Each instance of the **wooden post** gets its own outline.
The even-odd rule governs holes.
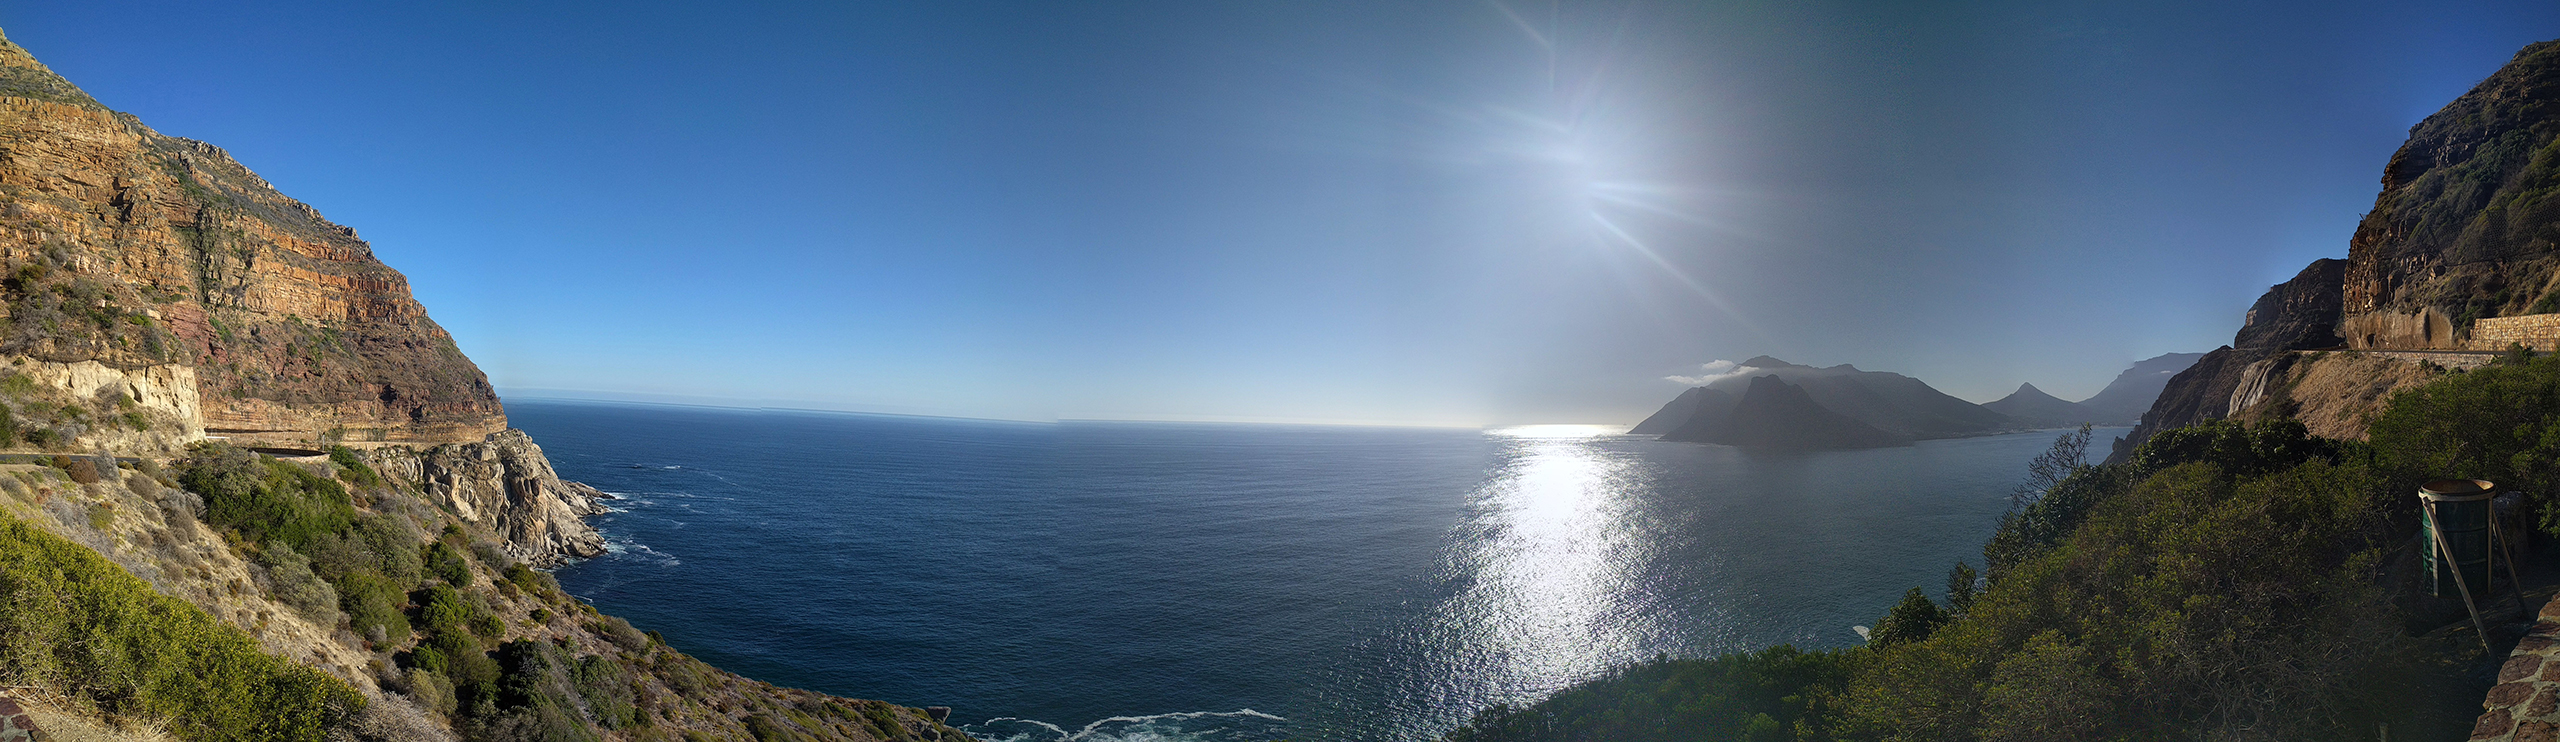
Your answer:
[[[2446,566],[2450,567],[2485,654],[2494,655],[2494,651],[2488,642],[2484,624],[2460,565],[2444,542],[2434,500],[2422,500],[2427,513],[2427,522],[2430,533],[2430,539]],[[2491,512],[2494,534],[2494,503]]]

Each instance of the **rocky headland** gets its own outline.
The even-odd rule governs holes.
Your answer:
[[[1920,380],[1896,373],[1861,370],[1849,364],[1821,368],[1795,364],[1767,356],[1757,356],[1683,392],[1628,432],[1671,440],[1771,447],[1838,448],[1871,446],[2049,428],[2130,423],[2141,413],[2123,411],[2137,401],[2146,408],[2174,374],[2205,354],[2167,354],[2135,363],[2095,396],[2081,402],[2061,401],[2028,384],[2004,399],[1979,405],[1942,393]],[[1755,393],[1768,396],[1748,423],[1737,422],[1748,399]],[[1786,390],[1763,386],[1762,378],[1780,381]],[[1744,431],[1742,425],[1764,426],[1766,430]],[[1796,411],[1791,415],[1773,414],[1780,409]]]
[[[603,511],[596,490],[560,478],[532,438],[511,427],[492,385],[357,233],[280,192],[217,146],[161,133],[95,100],[16,45],[0,38],[0,429],[0,452],[34,464],[0,464],[0,513],[94,552],[272,656],[326,675],[313,688],[338,684],[362,700],[303,709],[204,708],[184,699],[97,695],[0,661],[0,684],[57,696],[85,712],[188,730],[214,724],[201,714],[268,713],[336,739],[955,739],[963,737],[923,710],[773,687],[714,669],[562,592],[539,568],[604,553],[604,539],[582,519]],[[13,599],[18,582],[0,573],[0,599]]]
[[[2481,366],[2512,347],[2560,350],[2560,149],[2560,42],[2542,42],[2524,47],[2508,64],[2411,129],[2409,139],[2383,167],[2380,193],[2351,238],[2346,259],[2317,259],[2289,281],[2272,287],[2249,309],[2231,344],[2210,353],[2173,379],[2133,432],[2116,443],[2114,461],[2157,432],[2214,419],[2298,418],[2326,438],[2364,439],[2366,420],[2393,394],[2447,371]]]

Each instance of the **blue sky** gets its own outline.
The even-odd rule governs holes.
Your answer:
[[[2406,130],[2533,41],[2560,37],[2560,4],[2516,3],[1792,3],[1467,2],[579,3],[0,3],[0,30],[104,102],[167,133],[210,141],[369,241],[503,391],[1029,419],[1126,418],[1449,424],[1634,421],[1679,391],[1663,377],[1754,355],[1900,371],[1981,402],[2029,381],[2066,399],[2090,395],[2133,359],[2226,343],[2250,300],[2316,257],[2338,257]]]

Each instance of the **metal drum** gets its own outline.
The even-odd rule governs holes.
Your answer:
[[[2432,480],[2421,487],[2422,512],[2421,545],[2427,586],[2435,597],[2463,597],[2464,585],[2473,598],[2487,598],[2491,577],[2491,525],[2495,484],[2484,480]],[[2455,578],[2457,567],[2463,584],[2457,585]],[[2435,542],[2439,534],[2443,542],[2440,550]]]

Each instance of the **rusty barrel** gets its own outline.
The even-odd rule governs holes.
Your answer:
[[[2491,525],[2495,484],[2484,480],[2451,479],[2426,482],[2419,490],[2422,505],[2421,543],[2427,586],[2435,597],[2462,597],[2462,590],[2455,580],[2457,570],[2474,599],[2486,599],[2490,583]],[[2441,536],[2443,549],[2437,548],[2436,539]]]

